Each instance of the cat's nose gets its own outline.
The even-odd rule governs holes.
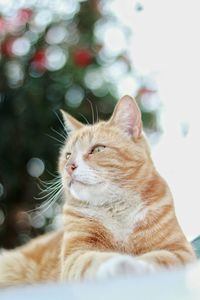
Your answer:
[[[66,169],[69,175],[71,176],[74,171],[77,167],[78,166],[74,163],[71,163],[73,164],[68,164],[70,165],[66,166]]]

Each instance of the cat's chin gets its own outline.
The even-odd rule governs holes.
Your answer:
[[[103,188],[103,182],[91,185],[93,184],[88,184],[83,182],[72,180],[69,185],[69,190],[72,196],[77,199],[84,202],[94,202],[94,199],[97,199],[99,195],[99,191]]]
[[[90,199],[90,194],[89,189],[93,188],[92,187],[92,186],[87,184],[80,181],[74,180],[72,180],[69,185],[69,189],[73,197],[77,199],[85,202],[86,200],[87,202],[89,197]]]

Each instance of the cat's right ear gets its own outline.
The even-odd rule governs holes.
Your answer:
[[[65,126],[67,132],[71,132],[72,131],[77,130],[83,127],[84,125],[69,114],[63,110],[60,110],[60,111],[62,114]]]
[[[130,136],[134,137],[136,139],[140,137],[142,133],[142,124],[141,113],[135,99],[127,95],[125,95],[120,99],[115,108],[111,118],[110,121],[111,124],[114,124],[120,128],[127,134]]]

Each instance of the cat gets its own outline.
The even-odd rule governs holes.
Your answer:
[[[150,150],[142,129],[141,113],[135,100],[129,96],[124,96],[118,102],[111,117],[108,121],[101,121],[92,125],[84,125],[67,113],[62,111],[64,122],[69,136],[60,152],[58,167],[62,182],[65,202],[63,209],[64,228],[56,232],[49,233],[34,239],[22,246],[10,251],[6,250],[0,255],[0,287],[29,284],[51,281],[71,281],[104,279],[131,274],[135,275],[152,273],[164,268],[180,267],[192,262],[196,259],[193,249],[181,230],[175,214],[172,196],[169,188],[165,181],[157,172],[151,159]]]

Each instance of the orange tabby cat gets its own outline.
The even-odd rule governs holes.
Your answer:
[[[23,246],[11,251],[4,251],[0,257],[0,287],[48,281],[95,279],[103,279],[120,275],[131,274],[140,274],[154,272],[163,267],[181,266],[194,260],[195,256],[191,246],[187,241],[177,221],[174,210],[172,196],[166,183],[156,170],[151,159],[149,148],[142,131],[141,114],[135,101],[130,96],[124,96],[118,103],[110,120],[92,125],[83,125],[68,114],[63,112],[66,127],[71,130],[69,137],[61,151],[59,161],[59,169],[65,194],[65,203],[63,212],[64,220],[64,229],[35,239]]]

